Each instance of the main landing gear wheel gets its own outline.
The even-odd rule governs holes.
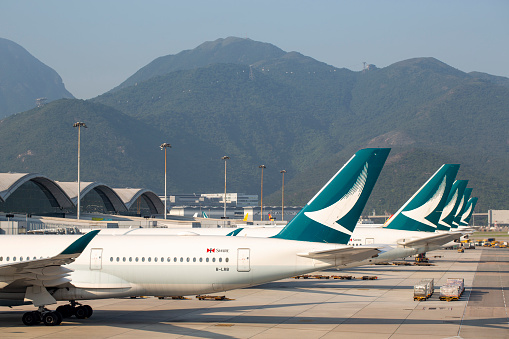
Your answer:
[[[69,305],[62,305],[57,307],[56,311],[60,313],[61,314],[63,318],[69,318],[73,316],[75,312],[75,308],[73,306]]]
[[[93,313],[93,311],[92,307],[88,305],[84,305],[80,304],[73,300],[72,301],[71,299],[70,304],[64,305],[57,307],[57,311],[61,313],[64,318],[69,318],[73,316],[74,316],[78,319],[86,319],[91,317]]]
[[[44,308],[42,308],[37,311],[27,312],[23,314],[22,318],[22,322],[27,326],[37,325],[42,322],[48,326],[53,326],[60,325],[63,319],[62,315],[56,311],[50,311]]]
[[[93,312],[93,311],[92,307],[88,305],[84,305],[84,306],[87,310],[88,311],[88,315],[87,318],[90,318],[92,316]]]
[[[32,312],[28,312],[24,313],[22,317],[22,321],[26,326],[30,326],[38,324],[41,322],[41,318],[39,312],[37,311],[30,311]]]
[[[90,317],[91,316],[93,312],[92,308],[88,305],[82,305],[75,308],[75,314],[76,318],[81,319],[86,319]]]
[[[43,321],[46,326],[53,326],[60,325],[63,319],[62,315],[58,312],[57,311],[51,312],[52,311],[45,313],[42,318]]]
[[[53,326],[60,325],[63,319],[64,318],[68,318],[74,316],[78,319],[86,319],[91,317],[93,313],[92,307],[88,305],[83,305],[79,304],[72,300],[71,303],[66,305],[62,305],[57,307],[56,311],[51,311],[42,306],[41,305],[37,311],[28,312],[24,313],[22,317],[22,322],[27,326],[31,326],[36,325],[42,322],[48,326]]]

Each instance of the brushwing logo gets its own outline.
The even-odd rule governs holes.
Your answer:
[[[460,224],[463,223],[463,224],[467,224],[466,219],[471,213],[472,207],[474,205],[470,204],[468,207],[468,208],[463,214],[460,220]]]
[[[463,195],[456,211],[455,216],[455,217],[452,223],[457,227],[460,225],[456,222],[456,218],[461,212],[461,210],[464,206],[464,195]]]
[[[342,218],[353,208],[361,195],[367,179],[368,163],[366,163],[362,171],[359,175],[355,183],[349,191],[339,200],[335,203],[327,207],[317,211],[309,212],[304,213],[307,217],[323,225],[343,233],[351,235],[354,233],[336,222]]]
[[[450,227],[446,222],[445,224],[444,219],[451,214],[455,204],[458,198],[458,189],[456,189],[453,196],[450,201],[449,204],[447,204],[442,213],[439,222],[439,224],[448,228]]]
[[[412,210],[408,211],[403,211],[402,214],[409,218],[426,225],[437,229],[437,226],[426,219],[438,206],[442,198],[445,191],[446,183],[446,175],[444,178],[438,189],[432,197],[424,204]]]

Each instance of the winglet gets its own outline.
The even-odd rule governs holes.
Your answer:
[[[85,234],[76,240],[70,245],[60,253],[60,255],[79,254],[81,254],[94,237],[98,234],[100,230],[94,230]]]
[[[244,229],[242,228],[237,228],[237,229],[225,235],[228,236],[236,236]]]

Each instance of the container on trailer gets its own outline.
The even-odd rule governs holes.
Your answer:
[[[460,288],[460,293],[461,295],[464,291],[464,279],[462,278],[448,278],[446,284],[447,285],[449,285],[454,284],[459,286]]]
[[[420,282],[414,286],[414,300],[425,300],[428,298],[429,292],[428,287],[429,289],[429,284],[423,283]]]
[[[457,283],[453,285],[444,285],[440,287],[440,300],[445,300],[449,301],[454,300],[459,300],[460,296],[461,296],[460,287]]]
[[[432,278],[421,279],[421,283],[425,283],[428,284],[428,297],[430,297],[434,292],[434,279]]]

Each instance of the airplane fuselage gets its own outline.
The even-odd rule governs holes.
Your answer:
[[[426,246],[416,247],[406,247],[405,242],[432,236],[434,232],[426,232],[399,230],[383,228],[374,226],[376,227],[356,227],[347,245],[356,247],[366,245],[370,246],[383,247],[385,250],[376,257],[339,266],[339,268],[346,268],[366,265],[398,259],[438,249],[443,246],[439,244],[430,244]],[[157,229],[113,230],[109,233],[118,234],[125,234],[128,236],[136,235],[193,234],[200,234],[200,236],[212,234],[217,235],[225,235],[236,229],[224,228],[215,228],[173,229],[159,228]],[[233,238],[254,237],[270,237],[275,235],[283,228],[279,227],[245,227]]]
[[[92,240],[79,258],[67,267],[75,271],[69,274],[73,285],[55,289],[53,296],[56,300],[74,300],[148,295],[157,296],[177,296],[217,292],[250,286],[315,271],[337,265],[334,259],[318,260],[300,256],[297,253],[345,247],[340,245],[260,238],[209,236],[98,236]],[[47,257],[57,254],[59,249],[78,238],[75,236],[1,236],[0,241],[0,265],[34,258]],[[16,286],[5,286],[0,295],[0,299],[23,298],[23,289],[16,289]]]

